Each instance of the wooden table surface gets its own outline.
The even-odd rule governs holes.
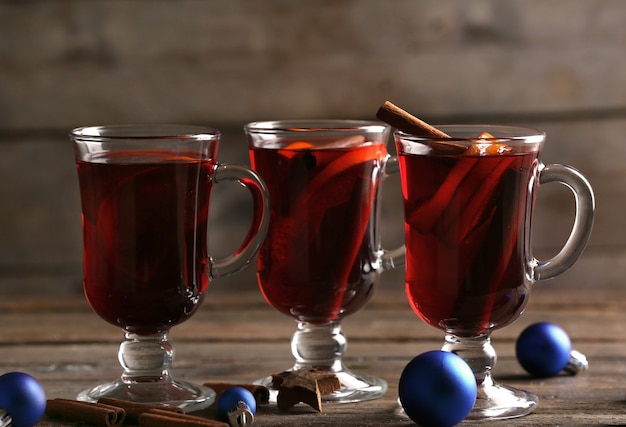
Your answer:
[[[535,289],[526,312],[512,325],[494,333],[493,342],[499,357],[494,373],[496,380],[534,392],[541,399],[538,408],[531,415],[513,420],[491,421],[495,426],[612,425],[626,425],[626,344],[623,339],[626,316],[626,290],[580,290],[568,291],[543,285]],[[2,319],[0,372],[17,371],[27,372],[39,379],[49,398],[74,398],[79,391],[118,376],[117,350],[122,336],[121,331],[107,324],[91,311],[83,298],[54,300],[16,299],[0,301],[0,315]],[[366,309],[344,320],[343,325],[349,344],[345,362],[355,370],[384,378],[390,384],[387,393],[378,400],[356,404],[326,405],[320,414],[302,404],[288,411],[280,411],[272,406],[258,407],[255,426],[401,426],[414,425],[399,410],[397,402],[397,382],[403,367],[417,354],[442,347],[442,332],[425,325],[412,313],[402,291],[380,289]],[[247,382],[289,368],[292,363],[289,342],[296,325],[292,320],[275,312],[266,305],[256,290],[246,292],[209,294],[199,312],[187,322],[174,328],[170,337],[177,351],[172,374],[178,378],[196,382],[215,381]],[[586,373],[576,376],[562,375],[547,379],[534,379],[523,371],[514,357],[514,341],[524,327],[538,321],[549,321],[559,324],[568,331],[576,349],[587,355],[591,367]],[[66,426],[73,425],[43,418],[40,426]]]

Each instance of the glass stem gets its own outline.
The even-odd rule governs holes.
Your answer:
[[[497,361],[497,356],[494,348],[491,344],[490,335],[483,335],[476,337],[460,337],[448,333],[445,337],[445,343],[442,350],[456,354],[467,362],[474,374],[478,386],[489,386],[493,383],[491,372]]]
[[[118,355],[118,359],[124,370],[122,375],[122,379],[125,383],[142,382],[165,382],[170,381],[169,372],[168,370],[174,358],[175,353],[174,349],[168,340],[167,331],[152,335],[141,335],[125,332],[125,340],[121,343]]]
[[[305,322],[299,322],[297,329],[293,336],[291,343],[292,353],[296,360],[294,369],[312,368],[324,370],[332,372],[338,372],[342,370],[342,363],[341,359],[347,348],[347,340],[341,329],[339,322],[333,322],[320,325],[316,325]]]

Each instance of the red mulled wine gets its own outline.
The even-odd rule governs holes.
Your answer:
[[[208,282],[207,269],[207,224],[211,186],[210,176],[214,163],[207,160],[201,161],[181,154],[174,157],[171,153],[111,153],[77,163],[82,201],[84,244],[84,291],[91,306],[103,319],[128,331],[143,334],[150,334],[166,330],[189,317],[199,305]]]
[[[380,176],[387,153],[383,142],[344,147],[322,146],[316,139],[316,148],[304,141],[281,141],[281,145],[268,148],[251,147],[250,154],[253,169],[259,173],[269,188],[271,204],[269,232],[259,252],[258,277],[263,296],[274,308],[301,321],[313,323],[327,323],[358,310],[369,300],[380,271],[378,242],[375,229],[369,222],[374,208]]]
[[[490,329],[502,327],[516,319],[527,304],[529,280],[526,276],[529,269],[529,227],[524,223],[534,202],[533,193],[529,189],[538,173],[536,152],[517,153],[509,152],[488,155],[442,154],[425,155],[401,153],[399,157],[405,206],[406,266],[406,290],[413,309],[427,323],[460,336],[476,336]]]

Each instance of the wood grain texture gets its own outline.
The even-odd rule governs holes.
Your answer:
[[[626,291],[575,291],[567,293],[560,290],[540,289],[533,295],[527,311],[512,325],[494,333],[493,342],[499,357],[493,374],[498,381],[532,391],[540,397],[539,409],[525,418],[489,423],[498,426],[621,425],[626,423],[626,393],[623,384],[626,373],[626,347],[621,340],[626,304]],[[55,302],[37,301],[0,303],[4,328],[0,334],[3,357],[0,361],[0,371],[21,370],[35,375],[43,384],[49,398],[72,398],[83,389],[119,375],[120,371],[116,356],[121,332],[105,324],[79,298]],[[397,383],[402,369],[414,355],[441,347],[442,337],[440,332],[423,324],[410,310],[401,291],[382,291],[371,305],[344,321],[344,331],[348,337],[349,347],[345,360],[352,369],[384,378],[389,384],[389,390],[382,398],[374,401],[347,405],[325,405],[323,413],[316,413],[305,405],[300,405],[282,412],[272,405],[259,407],[255,426],[413,426],[399,410],[397,403]],[[289,341],[295,327],[294,322],[266,307],[255,291],[236,295],[223,295],[203,306],[198,314],[172,330],[171,338],[177,352],[172,372],[177,377],[196,382],[215,381],[249,382],[289,367],[293,361],[289,348]],[[590,370],[578,376],[563,375],[546,379],[534,379],[523,371],[514,357],[514,341],[524,327],[536,321],[552,321],[564,327],[570,335],[575,348],[588,355]],[[43,420],[41,426],[64,426],[73,425],[54,420]],[[212,415],[211,408],[202,414]]]
[[[626,121],[626,59],[622,49],[626,40],[625,3],[620,0],[599,0],[591,2],[524,0],[423,0],[394,0],[392,8],[386,2],[321,0],[307,5],[284,0],[257,2],[208,0],[153,1],[129,0],[123,2],[66,0],[62,2],[0,2],[0,231],[0,297],[31,295],[68,296],[81,294],[81,239],[78,188],[67,131],[77,125],[171,122],[218,126],[224,134],[219,153],[220,161],[249,164],[242,125],[248,121],[293,118],[374,118],[377,109],[386,98],[434,125],[457,122],[514,124],[540,128],[548,133],[543,161],[571,164],[587,176],[596,191],[598,211],[589,247],[572,272],[555,280],[578,288],[621,287],[626,273],[626,227],[622,226],[626,203],[626,176],[624,172]],[[555,253],[570,227],[574,207],[568,190],[552,185],[540,188],[535,221],[535,249],[541,255]],[[246,196],[230,189],[215,190],[212,204],[213,246],[224,255],[247,229]],[[390,178],[384,188],[383,229],[391,248],[402,240],[402,209],[399,183]],[[245,272],[213,288],[216,292],[255,288],[254,273]],[[386,286],[402,287],[402,277],[387,275]]]

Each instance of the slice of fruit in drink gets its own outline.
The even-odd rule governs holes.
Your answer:
[[[465,154],[468,155],[478,156],[495,155],[500,155],[511,151],[513,149],[505,144],[501,143],[501,140],[494,138],[489,132],[483,132],[476,139],[475,143],[469,146]]]
[[[465,187],[469,187],[465,197],[459,200],[455,206],[463,207],[471,197],[474,188],[480,186],[480,182],[489,176],[497,182],[499,174],[492,170],[490,165],[481,166],[479,158],[483,156],[501,155],[512,150],[507,145],[492,142],[493,136],[485,132],[476,139],[476,143],[469,146],[456,165],[449,173],[434,195],[411,214],[409,221],[419,232],[426,233],[439,221],[439,227],[448,228],[454,217],[441,220],[446,214],[454,216],[458,209],[451,205],[461,191],[461,185],[469,178],[474,183],[469,185],[464,184]],[[482,195],[489,194],[488,188]]]
[[[524,192],[523,188],[512,188],[507,185],[508,194],[501,193],[501,183],[503,179],[511,180],[516,172],[513,166],[517,156],[496,157],[498,162],[473,194],[466,206],[465,211],[461,212],[454,226],[449,229],[445,240],[449,242],[457,242],[465,259],[461,261],[468,267],[461,277],[473,274],[473,279],[482,290],[480,294],[481,302],[476,301],[476,307],[468,312],[474,313],[475,327],[482,331],[492,326],[492,315],[498,299],[504,297],[499,290],[502,285],[502,281],[510,264],[514,267],[517,260],[512,258],[516,251],[516,246],[522,243],[518,241],[520,229],[523,225],[525,203],[515,201],[519,192]],[[494,258],[481,260],[477,265],[483,265],[481,272],[470,273],[469,268],[475,268],[473,259],[480,257],[485,245],[497,246],[499,250]],[[462,306],[466,300],[460,293],[459,301]],[[480,232],[484,229],[488,234]],[[459,306],[462,313],[464,308]],[[504,178],[505,173],[509,178]]]
[[[296,141],[289,143],[285,148],[280,150],[286,157],[291,158],[296,155],[302,151],[306,151],[312,149],[313,145],[308,142],[304,141]]]
[[[524,214],[519,212],[512,212],[502,213],[506,216],[504,220],[508,225],[509,231],[502,233],[502,249],[499,257],[499,261],[493,267],[491,275],[486,286],[485,300],[482,315],[482,324],[485,329],[491,324],[491,316],[494,310],[493,308],[496,303],[496,299],[503,296],[498,294],[498,290],[509,266],[512,264],[514,269],[516,260],[512,259],[515,252],[515,246],[521,243],[517,240],[520,238],[519,230],[524,226],[523,222]]]
[[[481,136],[474,145],[469,146],[464,155],[458,156],[458,160],[433,196],[420,207],[408,220],[423,236],[417,239],[419,244],[431,241],[421,249],[423,262],[444,266],[447,260],[456,260],[455,264],[439,269],[432,269],[432,273],[437,275],[428,280],[445,285],[450,299],[457,300],[461,311],[466,300],[460,290],[485,241],[497,208],[494,202],[503,176],[516,157],[504,155],[510,151],[510,147],[500,144],[490,144]],[[449,317],[456,317],[456,307]]]
[[[371,145],[363,148],[365,149],[346,151],[345,153],[329,163],[320,171],[316,175],[307,186],[307,190],[296,203],[297,209],[306,209],[311,205],[311,201],[319,196],[319,193],[326,188],[330,188],[333,184],[333,180],[338,176],[348,175],[345,171],[357,166],[382,160],[387,153],[382,144]],[[365,167],[359,167],[361,171]]]
[[[287,150],[297,150],[310,149],[314,146],[310,143],[305,141],[295,141],[290,143],[284,148]]]
[[[444,212],[445,216],[454,217],[449,224],[448,228],[440,231],[439,237],[442,247],[449,248],[455,252],[454,256],[458,263],[456,267],[458,281],[450,282],[451,290],[455,289],[458,294],[456,307],[452,317],[464,316],[463,312],[473,313],[477,311],[488,319],[492,302],[486,301],[491,298],[489,294],[497,289],[498,283],[488,283],[486,271],[476,272],[469,271],[476,266],[476,260],[481,256],[485,245],[493,234],[493,228],[495,219],[494,215],[502,216],[496,203],[500,189],[500,183],[505,170],[509,167],[513,156],[493,158],[498,161],[498,165],[493,169],[485,167],[481,169],[477,166],[466,178],[471,181],[466,184],[468,188],[461,188],[458,197],[464,193],[472,195],[465,205],[454,205]],[[466,310],[467,296],[463,290],[463,283],[468,279],[472,282],[485,282],[477,285],[485,288],[481,295],[486,299],[483,304],[479,304],[480,296],[476,295],[473,303],[476,307]],[[494,259],[486,262],[490,264],[482,268],[497,269],[500,261]],[[464,191],[475,188],[479,179],[483,179],[476,191]],[[491,176],[484,175],[481,170],[492,170]],[[484,265],[482,260],[478,265]]]
[[[449,203],[450,208],[444,210],[436,225],[442,233],[445,229],[445,240],[450,244],[459,244],[467,239],[472,230],[485,220],[484,213],[492,204],[497,191],[498,191],[503,174],[508,170],[514,160],[514,156],[499,156],[476,162],[470,172],[464,178]]]
[[[424,234],[429,233],[450,203],[453,196],[461,182],[473,167],[476,162],[474,159],[459,162],[448,174],[444,182],[438,188],[434,195],[427,201],[421,205],[411,213],[407,222],[409,223],[420,232]]]
[[[365,143],[366,141],[365,137],[361,135],[354,135],[336,139],[331,139],[327,141],[317,140],[315,145],[307,141],[298,140],[291,142],[284,147],[284,150],[293,151],[298,151],[318,149],[326,149],[349,148],[357,147]]]
[[[272,237],[269,241],[272,246],[270,253],[281,254],[288,250],[289,262],[274,263],[269,281],[281,281],[295,272],[308,268],[326,269],[330,268],[334,271],[332,281],[338,284],[334,300],[337,305],[335,312],[339,309],[342,300],[346,282],[364,235],[376,192],[376,185],[371,183],[371,170],[386,154],[383,144],[375,144],[358,149],[346,151],[324,166],[315,174],[292,204],[289,215],[274,217],[270,225]],[[315,258],[324,256],[318,254],[325,251],[335,253],[338,248],[317,247],[317,245],[329,246],[333,242],[341,247],[341,265],[336,265],[334,261],[329,261],[335,266],[313,265],[306,259],[301,258],[311,254]],[[329,232],[328,223],[334,228],[349,230],[349,237],[339,232]],[[328,217],[336,207],[343,217]],[[312,288],[308,294],[314,297],[316,292]],[[362,196],[363,189],[367,189],[368,194]]]
[[[374,162],[384,157],[379,148],[375,149],[347,151],[329,163],[317,172],[297,199],[293,203],[291,218],[295,219],[308,217],[311,222],[319,223],[324,212],[329,208],[346,202],[350,193],[346,191],[338,191],[337,186],[349,188],[353,186],[355,180],[365,168],[364,164]],[[348,173],[351,168],[355,168],[355,173]],[[325,203],[319,203],[321,199]]]

